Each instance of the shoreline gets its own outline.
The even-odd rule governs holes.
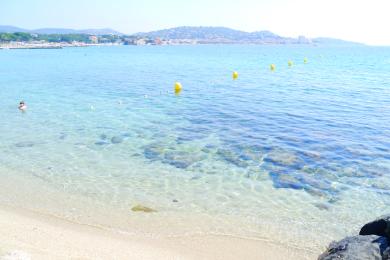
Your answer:
[[[100,44],[80,43],[29,43],[0,43],[0,50],[4,50],[27,49],[57,49],[82,47],[103,46],[120,46],[116,44]]]
[[[300,231],[303,229],[275,225],[260,216],[258,221],[216,212],[211,215],[193,211],[174,210],[176,206],[173,208],[138,199],[124,204],[114,204],[86,197],[79,194],[64,192],[60,186],[51,186],[37,174],[33,175],[19,173],[9,169],[5,170],[0,172],[3,181],[0,184],[0,209],[15,209],[22,215],[31,212],[35,212],[39,219],[45,220],[47,216],[80,226],[92,226],[131,237],[142,237],[158,239],[162,241],[176,239],[191,242],[192,238],[206,238],[211,237],[223,238],[227,248],[235,248],[234,240],[245,241],[244,245],[263,243],[276,245],[281,248],[290,248],[303,254],[318,255],[325,247],[311,235]],[[134,212],[130,208],[137,203],[157,210],[157,213]],[[19,188],[15,190],[15,182]],[[281,218],[280,222],[284,222],[284,218]],[[268,207],[267,211],[272,210]]]
[[[12,254],[23,254],[34,259],[67,259],[71,258],[94,259],[313,259],[317,257],[316,253],[273,243],[268,241],[256,240],[220,235],[203,235],[187,237],[147,237],[122,233],[96,226],[75,223],[68,220],[23,209],[0,205],[0,238],[2,242],[0,246],[0,258]]]

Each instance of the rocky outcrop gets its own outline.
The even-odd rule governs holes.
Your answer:
[[[324,253],[317,259],[324,260],[343,259],[347,260],[370,259],[376,260],[389,259],[390,248],[386,237],[384,237],[373,235],[363,236],[359,235],[345,238],[340,241],[331,243],[325,253]]]
[[[340,241],[331,243],[328,248],[323,254],[319,256],[318,260],[331,260],[335,259],[356,260],[361,259],[390,260],[390,215],[387,215],[364,225],[357,236],[346,237]]]
[[[385,215],[371,222],[364,225],[361,229],[359,233],[359,235],[375,235],[387,237],[389,240],[390,238],[390,215]]]

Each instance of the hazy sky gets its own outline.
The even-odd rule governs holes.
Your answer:
[[[100,0],[0,0],[0,24],[18,26],[30,29],[46,27],[58,27],[79,29],[92,28],[104,28],[109,27],[125,33],[131,33],[161,29],[185,25],[194,26],[224,26],[246,31],[269,30],[280,35],[294,37],[301,35],[312,37],[323,36],[332,37],[378,45],[390,45],[390,0],[239,0],[235,1],[225,0]]]

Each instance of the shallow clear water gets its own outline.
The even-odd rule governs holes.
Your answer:
[[[390,197],[390,48],[369,47],[335,48],[296,46],[213,46],[112,47],[69,48],[58,50],[0,50],[0,181],[5,185],[16,174],[24,184],[12,182],[16,189],[3,192],[0,202],[16,203],[17,194],[32,187],[28,186],[38,180],[41,186],[29,198],[26,207],[52,212],[54,206],[41,198],[49,196],[45,188],[52,189],[59,196],[73,196],[69,203],[57,203],[56,214],[71,218],[94,215],[85,221],[96,222],[99,214],[90,214],[98,206],[119,217],[103,222],[115,228],[130,231],[134,228],[127,221],[146,218],[129,210],[138,203],[157,209],[158,213],[146,217],[148,226],[152,221],[166,227],[147,230],[150,234],[164,232],[169,235],[210,232],[269,239],[319,249],[331,240],[357,231],[364,222],[389,212]],[[23,99],[28,104],[28,112],[20,113],[17,109],[18,102]],[[183,90],[178,96],[173,93],[174,81],[182,82]],[[69,206],[85,200],[76,215]],[[231,75],[234,70],[240,73],[239,80],[233,81]],[[268,70],[271,63],[276,64],[276,72]],[[288,67],[287,60],[294,60],[294,66]],[[304,56],[308,58],[308,64],[303,63]]]

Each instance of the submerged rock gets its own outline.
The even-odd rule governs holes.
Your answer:
[[[95,146],[96,145],[100,146],[107,145],[110,143],[104,141],[97,141],[99,142],[95,142]]]
[[[133,207],[132,208],[131,210],[135,212],[140,212],[151,213],[156,212],[158,211],[151,208],[141,205],[137,205]]]
[[[218,155],[224,160],[239,167],[245,168],[245,167],[249,166],[248,162],[247,161],[242,159],[236,154],[232,151],[227,149],[218,149],[217,154]]]
[[[194,153],[187,152],[181,151],[168,151],[168,152],[164,154],[164,158],[162,162],[167,163],[177,168],[181,168],[183,169],[187,168],[195,163],[200,161],[204,159],[200,156]]]
[[[25,142],[20,142],[15,144],[16,147],[21,148],[25,148],[32,147],[36,144],[34,142],[30,142],[29,141]]]
[[[122,136],[115,136],[111,138],[111,143],[116,144],[122,143],[124,139],[123,138]]]
[[[321,203],[314,203],[313,205],[319,209],[322,210],[329,210],[329,206],[327,204]]]
[[[269,152],[264,160],[268,162],[274,163],[274,164],[278,165],[287,166],[291,166],[297,163],[298,161],[298,157],[293,153],[281,150],[271,150],[273,151]]]
[[[339,191],[332,187],[332,183],[325,178],[319,175],[313,175],[303,172],[295,170],[291,170],[287,168],[280,166],[273,166],[268,168],[269,174],[275,188],[286,188],[299,190],[303,190],[313,196],[319,197],[327,199],[333,197],[338,194]]]
[[[334,181],[338,180],[338,178],[337,174],[333,173],[334,172],[322,168],[309,166],[310,165],[305,165],[300,169],[304,174],[308,174],[310,175],[315,177],[313,178],[323,178],[329,181]]]
[[[317,177],[309,175],[301,174],[299,174],[297,178],[303,183],[313,188],[326,191],[335,191],[332,187],[330,182],[327,180],[319,176]]]
[[[144,151],[143,153],[145,157],[146,158],[152,160],[162,159],[165,149],[162,145],[155,143],[151,144],[150,144],[143,147]]]
[[[384,237],[374,235],[364,236],[358,236],[346,237],[340,241],[331,243],[328,248],[323,254],[319,256],[318,260],[327,260],[340,259],[351,260],[368,259],[379,260],[390,259],[390,250],[388,240]]]
[[[277,188],[285,188],[298,189],[302,189],[304,188],[304,184],[300,182],[300,180],[293,175],[285,173],[286,174],[280,173],[271,172],[270,175],[273,182],[274,187]]]

